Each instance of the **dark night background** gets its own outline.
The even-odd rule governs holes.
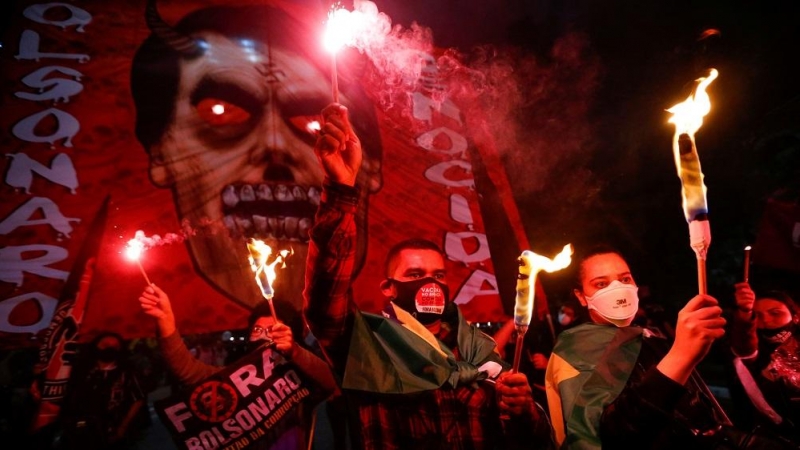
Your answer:
[[[432,28],[437,47],[459,49],[467,61],[487,52],[485,44],[515,61],[517,82],[523,99],[512,106],[517,135],[517,145],[504,148],[503,154],[533,250],[551,255],[567,241],[580,245],[600,241],[610,242],[627,254],[638,283],[648,287],[653,299],[677,311],[697,290],[695,257],[688,244],[688,228],[681,209],[680,186],[672,156],[671,141],[674,130],[665,109],[686,99],[697,77],[705,76],[711,66],[719,70],[720,76],[708,89],[713,107],[696,137],[708,192],[712,237],[708,260],[709,293],[732,306],[732,284],[741,278],[744,246],[756,243],[758,224],[767,198],[773,196],[794,201],[800,199],[800,87],[796,59],[800,42],[800,15],[790,2],[760,1],[500,1],[376,1],[379,9],[405,28],[413,22]],[[755,263],[750,272],[754,288],[778,287],[798,293],[798,274],[770,269]],[[568,274],[543,277],[552,304],[569,292]],[[553,74],[564,78],[553,82]]]
[[[765,0],[639,1],[625,0],[374,0],[380,10],[406,29],[414,22],[433,30],[436,47],[458,51],[465,65],[487,75],[487,68],[506,68],[487,76],[486,113],[498,136],[509,136],[498,143],[533,251],[551,256],[568,241],[579,247],[600,241],[614,244],[628,256],[644,302],[665,305],[669,320],[697,291],[695,256],[689,246],[688,228],[681,209],[680,186],[673,160],[671,143],[674,130],[664,110],[688,97],[694,80],[716,67],[721,75],[708,89],[713,108],[695,137],[706,181],[713,239],[708,258],[709,293],[731,308],[733,284],[741,278],[744,245],[758,245],[758,226],[768,197],[800,203],[800,63],[800,15],[794,2]],[[755,259],[750,278],[757,292],[768,287],[785,289],[800,299],[800,266],[795,272],[770,269]],[[700,368],[709,385],[726,387],[724,341]],[[552,307],[570,294],[570,272],[566,271],[542,277]],[[13,2],[1,2],[0,31],[4,31],[12,18]],[[144,448],[172,448],[165,433],[156,433]]]

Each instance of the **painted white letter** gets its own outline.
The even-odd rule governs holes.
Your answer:
[[[0,281],[15,283],[19,288],[23,283],[25,272],[48,278],[53,278],[63,280],[67,279],[69,272],[51,268],[46,266],[65,260],[68,256],[68,251],[62,247],[40,244],[19,246],[11,246],[0,249]],[[42,255],[29,259],[23,259],[22,255],[26,252],[46,252]]]
[[[81,72],[67,67],[59,66],[45,66],[25,76],[21,81],[27,86],[34,88],[38,88],[39,93],[35,94],[24,92],[14,92],[18,98],[34,101],[54,100],[54,103],[63,102],[68,102],[70,97],[76,95],[83,90],[83,85],[78,82],[82,76]],[[75,80],[64,78],[47,78],[52,72],[58,72],[75,78]]]
[[[40,197],[33,197],[14,211],[0,223],[0,234],[9,234],[17,228],[23,226],[29,226],[46,224],[67,237],[70,237],[72,228],[69,222],[80,222],[79,218],[66,218],[60,211],[57,205],[48,198]],[[40,208],[43,219],[31,219]]]
[[[71,138],[77,134],[80,129],[80,124],[76,118],[70,114],[55,108],[49,108],[49,109],[30,115],[13,126],[12,133],[18,138],[30,142],[46,142],[52,145],[59,139],[65,139],[64,147],[72,147]],[[57,126],[55,131],[49,136],[37,136],[34,131],[36,126],[45,118],[51,114],[55,119]]]
[[[23,11],[23,16],[31,20],[43,24],[60,26],[63,30],[70,26],[77,25],[76,31],[81,32],[85,32],[84,27],[92,21],[92,17],[87,11],[73,5],[65,3],[48,3],[44,4],[35,4],[28,7]],[[54,21],[46,19],[45,15],[49,9],[56,7],[62,7],[70,10],[70,17],[62,21]]]
[[[24,153],[6,154],[6,156],[12,160],[9,166],[5,180],[7,184],[15,188],[24,188],[26,193],[30,194],[30,189],[33,179],[33,172],[37,173],[49,181],[56,183],[69,188],[72,194],[74,194],[78,184],[76,171],[70,157],[64,153],[60,153],[55,156],[48,167],[34,160]]]
[[[15,333],[35,333],[49,326],[58,303],[58,300],[39,292],[30,292],[0,301],[0,332]],[[41,317],[37,322],[27,325],[14,325],[10,323],[8,319],[15,308],[20,304],[28,300],[33,300],[37,302],[41,312]]]

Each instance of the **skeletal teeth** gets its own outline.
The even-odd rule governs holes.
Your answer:
[[[300,240],[304,241],[308,240],[309,235],[309,231],[312,225],[312,221],[308,218],[303,218],[299,220],[298,229],[298,236]]]
[[[306,195],[302,188],[298,186],[296,186],[292,189],[292,193],[295,201],[303,201],[307,200],[307,196]]]
[[[276,238],[280,239],[285,237],[285,222],[284,218],[280,217],[276,219],[276,227],[273,231]]]
[[[252,228],[253,224],[252,220],[245,218],[236,217],[235,220],[236,224],[240,230],[248,230]]]
[[[274,217],[270,217],[266,220],[268,221],[269,232],[273,234],[276,238],[278,235],[278,219]]]
[[[291,201],[295,199],[288,187],[284,185],[278,185],[275,190],[275,199],[279,201]]]
[[[320,191],[315,187],[313,186],[309,188],[308,193],[308,198],[310,203],[316,206],[320,205]]]
[[[297,240],[298,223],[299,219],[296,217],[286,217],[284,220],[284,226],[286,237],[287,237],[293,240]]]
[[[268,233],[267,216],[253,215],[252,218],[256,230],[261,233],[266,234]]]
[[[230,230],[228,231],[234,231],[236,228],[235,222],[233,217],[229,215],[227,215],[223,217],[223,222],[225,226]]]
[[[240,200],[243,201],[254,201],[255,199],[255,193],[251,185],[243,185],[240,191]]]
[[[230,185],[225,187],[223,191],[222,196],[223,203],[227,206],[232,207],[236,205],[239,200],[236,195],[234,186]]]
[[[256,194],[258,199],[271,201],[275,198],[273,196],[272,189],[266,184],[260,184],[257,189]]]
[[[233,216],[224,216],[223,221],[224,225],[229,231],[230,236],[235,238],[241,235],[237,227],[235,220]]]

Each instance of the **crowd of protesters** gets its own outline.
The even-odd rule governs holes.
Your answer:
[[[713,384],[723,389],[714,391],[731,421],[741,429],[798,442],[797,422],[800,418],[800,355],[798,328],[800,310],[792,297],[785,292],[773,290],[754,291],[750,284],[739,283],[732,287],[723,316],[727,319],[725,338],[715,346],[710,364]],[[124,384],[125,395],[116,410],[125,409],[159,390],[180,389],[180,384],[166,369],[155,339],[136,339],[119,346],[119,352],[101,352],[96,338],[93,344],[86,344],[75,372],[71,386],[73,393],[63,407],[63,417],[51,448],[76,448],[73,441],[81,438],[80,432],[95,425],[80,419],[86,410],[100,406],[97,401],[75,402],[84,390],[97,388],[98,374],[103,374],[101,365],[114,361],[131,377]],[[5,442],[31,442],[27,430],[36,411],[36,397],[30,390],[34,378],[33,367],[37,358],[36,349],[22,349],[4,353],[0,362],[0,403],[0,434]],[[545,318],[534,318],[529,332],[525,334],[520,370],[526,374],[536,402],[548,409],[544,376],[557,337],[564,331],[589,322],[588,310],[571,298],[552,305],[553,331]],[[207,362],[217,365],[228,364],[245,353],[247,330],[233,330],[233,333],[214,333],[185,337],[186,344],[200,360],[204,353],[215,354]],[[632,322],[669,341],[675,340],[675,314],[649,298],[643,298]],[[140,408],[122,429],[112,426],[89,441],[92,445],[109,444],[104,448],[122,448],[123,442],[135,448],[138,436],[149,431],[151,420],[146,408]],[[499,353],[510,364],[513,358],[516,339],[512,320],[476,325],[497,340]],[[114,415],[116,422],[125,419],[125,413],[119,412]],[[93,396],[98,402],[102,394],[98,389]],[[105,388],[109,393],[114,383],[109,382]],[[86,444],[79,448],[101,448]],[[119,436],[127,436],[127,441],[120,441]],[[86,376],[93,371],[95,379]]]
[[[377,315],[355,308],[351,289],[356,230],[353,219],[359,198],[355,182],[361,162],[361,147],[344,107],[333,104],[322,110],[323,125],[314,148],[327,177],[307,257],[304,320],[284,325],[264,310],[254,315],[247,330],[249,350],[272,347],[323,386],[321,392],[337,406],[330,409],[349,429],[345,440],[328,444],[330,448],[607,448],[723,448],[798,448],[800,411],[800,309],[788,293],[779,291],[754,291],[748,282],[731,286],[732,307],[724,308],[716,298],[704,294],[685,299],[683,308],[673,314],[644,295],[623,253],[604,244],[579,250],[573,265],[575,283],[570,296],[545,316],[535,318],[525,337],[519,372],[510,371],[517,338],[510,318],[490,335],[466,321],[450,297],[443,251],[430,240],[412,239],[398,243],[386,256],[385,279],[380,285],[386,308]],[[171,383],[177,390],[201,381],[241,355],[237,336],[180,338],[167,294],[150,285],[139,300],[143,311],[157,320],[158,346],[147,340],[127,342],[111,331],[102,333],[78,351],[59,416],[49,440],[36,440],[46,449],[105,449],[135,447],[137,434],[148,427],[147,394]],[[3,356],[1,442],[15,442],[36,411],[38,379],[31,368],[35,359],[22,349]],[[730,399],[719,399],[697,370],[714,348],[725,347],[723,363],[737,384]],[[307,427],[285,447],[273,442],[263,448],[306,448],[313,439],[313,414],[304,410],[302,424]],[[318,345],[298,344],[311,337]]]

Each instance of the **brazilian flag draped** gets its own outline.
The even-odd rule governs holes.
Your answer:
[[[599,424],[604,407],[614,401],[626,384],[641,349],[643,329],[638,327],[619,327],[586,323],[565,331],[561,333],[549,361],[545,380],[547,397],[556,440],[560,448],[577,449],[600,449]]]
[[[494,351],[495,343],[490,337],[467,323],[456,307],[452,307],[453,322],[458,326],[457,343],[461,360],[457,361],[453,353],[412,317],[401,309],[391,305],[380,315],[356,312],[342,388],[385,394],[405,394],[437,389],[448,383],[453,387],[462,384],[467,384],[486,378],[486,374],[477,370],[486,361],[494,361],[506,368],[507,366]]]

